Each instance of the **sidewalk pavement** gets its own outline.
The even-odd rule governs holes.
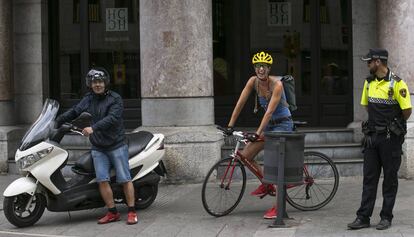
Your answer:
[[[377,231],[374,226],[379,220],[379,214],[382,203],[381,188],[377,191],[379,195],[371,222],[374,227],[358,230],[347,230],[346,224],[353,221],[360,202],[363,178],[359,177],[341,178],[338,191],[331,203],[319,210],[307,212],[297,210],[288,205],[287,209],[289,216],[295,219],[286,221],[290,228],[267,228],[274,221],[262,219],[263,214],[275,201],[275,197],[268,197],[261,199],[248,195],[256,187],[257,183],[251,181],[247,186],[245,194],[240,204],[231,214],[220,218],[211,217],[204,211],[201,201],[201,184],[170,185],[160,184],[159,193],[155,203],[147,209],[138,212],[139,222],[135,225],[126,225],[126,208],[122,205],[118,206],[122,214],[122,221],[103,225],[96,224],[97,218],[106,212],[104,208],[66,213],[53,213],[46,210],[41,219],[32,227],[17,229],[4,218],[2,205],[3,197],[0,198],[0,236],[42,236],[46,237],[55,236],[65,237],[70,236],[114,236],[118,237],[129,236],[251,236],[260,237],[275,236],[279,237],[294,236],[302,237],[341,236],[372,236],[403,237],[414,236],[414,180],[399,180],[399,191],[394,211],[393,225],[389,230]],[[0,192],[4,190],[11,181],[19,176],[0,176]]]

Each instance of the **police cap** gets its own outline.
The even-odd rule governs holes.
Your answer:
[[[388,59],[388,51],[384,49],[377,48],[375,49],[369,49],[369,53],[362,57],[361,56],[361,60],[365,61],[369,61],[375,59],[389,60]]]

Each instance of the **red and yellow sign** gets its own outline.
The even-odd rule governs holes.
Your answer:
[[[126,77],[125,64],[114,64],[114,76],[113,74],[114,81],[114,85],[122,85],[126,84]]]

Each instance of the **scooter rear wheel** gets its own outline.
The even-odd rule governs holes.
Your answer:
[[[46,204],[46,200],[44,196],[40,193],[36,193],[31,201],[31,202],[28,206],[28,202],[31,196],[27,193],[23,193],[15,196],[9,197],[5,197],[3,203],[4,213],[9,222],[17,227],[26,227],[31,226],[37,222],[40,218],[45,210]],[[26,206],[29,208],[26,210]]]
[[[155,200],[158,192],[158,183],[150,185],[151,184],[145,185],[135,189],[135,208],[138,209],[145,209],[151,205]]]

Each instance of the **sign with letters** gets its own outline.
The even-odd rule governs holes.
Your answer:
[[[128,8],[106,8],[106,31],[128,31]]]
[[[268,26],[290,26],[291,24],[291,3],[289,2],[282,2],[271,0],[269,0],[268,5]]]

